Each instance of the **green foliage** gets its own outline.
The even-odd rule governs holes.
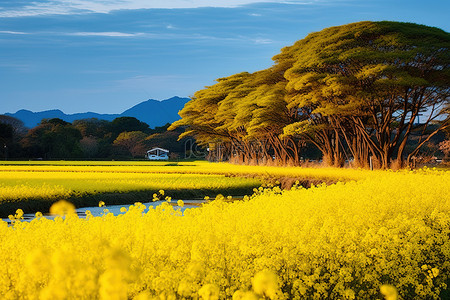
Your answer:
[[[420,112],[428,111],[432,114],[431,119],[436,118],[441,114],[439,107],[448,100],[450,79],[448,66],[450,61],[450,35],[439,29],[416,24],[389,22],[360,22],[337,27],[328,28],[316,33],[311,34],[291,47],[283,49],[284,55],[274,59],[279,61],[287,57],[294,57],[295,61],[285,74],[288,81],[287,88],[291,107],[297,107],[308,113],[310,119],[321,119],[317,126],[346,122],[351,124],[344,134],[361,134],[365,139],[356,142],[360,144],[367,143],[366,149],[380,161],[383,167],[389,167],[389,161],[392,154],[397,151],[397,157],[401,162],[404,147],[412,131],[415,119]],[[368,130],[373,130],[373,134],[367,134]]]
[[[308,141],[316,145],[331,164],[341,165],[345,156],[351,156],[361,165],[367,164],[370,156],[374,156],[382,168],[389,168],[391,157],[396,154],[400,162],[404,160],[405,146],[414,130],[423,130],[414,126],[417,116],[426,111],[431,117],[423,124],[425,128],[434,120],[444,120],[438,129],[422,137],[408,156],[408,160],[437,132],[449,126],[448,110],[442,109],[448,102],[450,91],[450,34],[437,28],[409,23],[366,21],[328,28],[311,34],[289,47],[283,48],[280,54],[274,57],[275,65],[268,69],[253,73],[241,73],[217,80],[217,84],[198,91],[180,113],[182,119],[174,123],[171,128],[186,127],[186,133],[181,136],[192,135],[202,144],[220,141],[230,157],[238,155],[249,156],[249,142],[256,141],[264,145],[260,150],[262,156],[289,157],[295,161],[298,150],[295,146],[298,140]]]
[[[13,158],[20,157],[21,153],[21,149],[19,141],[23,136],[26,130],[22,121],[13,117],[4,115],[0,115],[0,148],[1,146],[0,155],[0,159],[8,159]]]
[[[148,135],[141,131],[134,131],[128,132],[126,131],[119,134],[118,136],[114,141],[114,145],[118,146],[124,149],[130,153],[132,157],[143,157],[145,154],[147,149],[146,148],[144,142]]]
[[[37,157],[49,159],[52,158],[78,158],[82,156],[82,151],[80,147],[80,141],[82,138],[80,131],[68,123],[60,119],[51,119],[49,120],[43,120],[40,125],[30,130],[24,138],[23,137],[22,144],[25,151],[29,157]]]
[[[122,132],[128,131],[129,132],[134,131],[138,131],[147,132],[149,129],[149,125],[133,117],[119,117],[115,119],[110,123],[111,131],[115,136],[113,137],[114,139]]]
[[[89,118],[91,119],[86,119],[76,120],[72,123],[74,127],[78,129],[84,137],[88,137],[103,138],[107,136],[109,132],[110,122],[109,122],[105,120],[101,120],[94,118]]]
[[[189,138],[183,138],[179,140],[179,136],[183,133],[183,129],[176,129],[178,130],[168,131],[166,130],[158,132],[152,134],[146,138],[145,143],[148,149],[155,147],[159,147],[170,150],[170,157],[184,157],[185,153],[184,154],[186,143]],[[156,127],[154,131],[157,131]]]
[[[1,141],[5,141],[6,143],[6,140],[12,139],[13,135],[13,127],[9,124],[0,123],[0,137]]]
[[[9,125],[13,130],[13,135],[19,135],[25,132],[25,128],[23,122],[20,120],[16,118],[10,116],[4,115],[0,115],[0,124]]]

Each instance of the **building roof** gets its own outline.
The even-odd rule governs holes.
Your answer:
[[[147,153],[152,152],[158,150],[160,151],[169,153],[169,150],[157,147],[153,148],[152,149],[147,151]]]

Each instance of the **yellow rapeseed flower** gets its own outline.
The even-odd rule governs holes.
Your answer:
[[[397,290],[394,286],[387,284],[385,284],[380,287],[380,291],[382,295],[383,295],[385,300],[397,300],[398,298],[398,294]]]
[[[16,211],[15,218],[18,219],[23,219],[23,217],[24,213],[22,209],[17,209]]]
[[[276,299],[279,289],[276,274],[268,270],[264,270],[257,273],[252,280],[253,291],[257,294],[263,297],[266,297],[270,299]]]
[[[219,298],[219,288],[214,284],[207,284],[203,286],[202,286],[198,292],[202,299],[207,300],[218,300]]]
[[[21,179],[36,176],[61,182],[61,178],[74,176],[93,189],[97,186],[102,192],[127,191],[130,185],[139,190],[156,191],[160,189],[187,189],[195,186],[209,190],[219,186],[230,187],[229,177],[221,176],[208,177],[211,172],[226,172],[230,174],[269,174],[268,178],[327,178],[338,183],[307,188],[284,190],[268,185],[256,194],[244,197],[245,201],[210,201],[198,208],[184,211],[183,215],[166,202],[148,207],[138,202],[118,216],[109,213],[101,217],[94,217],[86,210],[86,219],[72,217],[49,219],[41,217],[29,222],[18,220],[11,214],[12,224],[0,221],[0,299],[132,299],[136,297],[142,299],[239,299],[352,299],[393,299],[405,295],[409,299],[439,298],[449,277],[450,215],[449,189],[450,171],[424,170],[390,172],[343,169],[275,168],[194,162],[182,167],[198,174],[181,174],[180,180],[173,180],[176,174],[145,174],[149,169],[162,171],[159,166],[113,166],[113,171],[103,166],[84,166],[44,165],[38,175],[21,168],[7,175],[25,184],[15,189],[8,187],[8,196],[33,195],[33,183]],[[55,197],[50,187],[35,185],[39,191]],[[395,286],[380,287],[380,278],[388,278]],[[177,172],[176,167],[164,166],[170,172]],[[0,198],[5,184],[1,175]],[[86,176],[88,167],[96,172]],[[143,172],[133,177],[136,170]]]
[[[76,214],[75,206],[71,203],[65,200],[60,200],[52,205],[50,208],[50,214],[62,216],[68,215],[72,215]]]

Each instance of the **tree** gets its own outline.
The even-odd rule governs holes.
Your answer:
[[[183,128],[179,128],[171,131],[166,130],[171,124],[164,125],[166,126],[156,127],[153,131],[152,129],[153,134],[149,135],[145,140],[145,144],[148,150],[154,147],[158,147],[168,149],[172,155],[173,154],[178,157],[186,155],[185,151],[187,151],[186,146],[188,138],[178,139],[180,135],[184,132]]]
[[[112,121],[110,125],[110,129],[113,134],[112,139],[113,137],[113,141],[120,133],[127,131],[127,132],[136,131],[148,132],[149,130],[149,125],[133,117],[118,117]]]
[[[29,131],[26,136],[22,140],[22,144],[29,158],[30,157],[40,157],[48,159],[73,158],[78,158],[82,156],[82,151],[80,147],[80,142],[82,136],[79,130],[75,128],[69,123],[57,118],[52,119],[43,119],[39,125]]]
[[[168,130],[172,130],[178,127],[186,127],[185,134],[180,135],[180,139],[186,136],[190,135],[195,137],[199,145],[212,148],[216,144],[224,144],[226,149],[217,159],[220,160],[230,155],[233,137],[230,132],[224,124],[234,117],[219,112],[219,105],[222,105],[221,111],[225,110],[226,103],[220,104],[228,95],[251,74],[244,72],[229,77],[217,79],[218,83],[212,86],[206,88],[195,93],[193,98],[185,106],[179,113],[182,118],[171,125]]]
[[[0,115],[0,123],[10,125],[13,129],[13,134],[17,135],[18,134],[24,134],[26,131],[26,129],[23,122],[20,120],[16,118],[10,116],[4,115]]]
[[[392,155],[396,154],[397,159],[402,165],[406,143],[413,131],[424,130],[433,121],[440,118],[444,119],[440,127],[430,134],[407,156],[406,162],[434,135],[440,130],[449,126],[449,120],[443,109],[449,98],[450,35],[443,30],[416,24],[392,22],[360,22],[327,29],[311,34],[291,47],[282,50],[296,59],[285,75],[289,82],[287,86],[291,106],[297,106],[300,111],[308,115],[307,121],[290,127],[291,132],[304,133],[306,124],[315,132],[326,130],[333,134],[335,150],[333,159],[337,161],[342,138],[346,139],[353,156],[359,159],[358,152],[355,146],[363,147],[363,153],[369,153],[379,161],[382,168],[389,168]],[[426,114],[427,118],[417,127],[416,120],[420,113]]]
[[[21,153],[21,148],[19,142],[26,132],[23,122],[16,118],[9,116],[4,115],[0,115],[0,156],[6,159],[9,157],[19,157]]]
[[[134,157],[139,157],[137,156],[143,157],[146,152],[146,146],[144,142],[148,135],[140,131],[132,131],[130,132],[121,132],[118,136],[114,141],[114,145],[121,147],[126,150]]]
[[[0,157],[2,157],[6,160],[8,157],[8,144],[10,144],[12,140],[14,131],[12,126],[9,124],[0,123]]]
[[[220,159],[226,157],[242,156],[241,162],[262,157],[274,157],[284,162],[291,160],[298,162],[300,147],[307,140],[322,152],[324,161],[331,165],[342,166],[345,159],[353,159],[358,166],[367,167],[370,156],[382,168],[389,168],[394,157],[401,165],[408,164],[413,156],[440,131],[450,126],[448,108],[450,89],[450,34],[442,30],[417,24],[393,22],[360,22],[326,29],[309,35],[292,46],[284,48],[279,55],[274,57],[275,66],[252,74],[246,72],[218,79],[218,83],[197,92],[179,113],[182,118],[169,128],[186,127],[186,132],[181,136],[192,135],[202,145],[221,143]],[[408,151],[412,135],[417,142],[414,149]],[[426,117],[418,124],[418,118],[422,113]],[[261,145],[257,151],[252,147],[255,143]]]
[[[100,120],[96,118],[91,118],[87,119],[82,119],[73,121],[73,126],[78,129],[81,133],[83,137],[94,137],[100,139],[106,137],[108,134],[111,126],[109,121],[104,120]]]
[[[99,144],[98,139],[92,136],[84,136],[80,141],[80,147],[82,151],[85,158],[92,158],[96,157],[99,151]]]
[[[441,150],[444,154],[444,162],[448,162],[449,161],[450,153],[450,140],[446,140],[439,143],[439,150]]]
[[[5,141],[9,140],[13,138],[14,129],[10,124],[0,123],[0,137],[3,141],[7,142]]]
[[[111,122],[105,120],[101,120],[94,118],[85,119],[77,120],[73,121],[73,126],[79,130],[84,138],[80,142],[85,157],[90,158],[105,158],[111,156],[112,147],[112,143],[117,134],[111,132]]]

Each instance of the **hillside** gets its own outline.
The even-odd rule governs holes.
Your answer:
[[[172,98],[160,101],[152,99],[142,102],[130,108],[119,114],[104,114],[92,112],[88,112],[71,114],[66,114],[60,110],[57,109],[38,112],[34,112],[24,109],[20,110],[15,113],[6,113],[5,115],[11,116],[19,119],[24,122],[25,126],[31,128],[36,126],[43,119],[59,118],[69,122],[76,120],[90,118],[94,118],[111,121],[118,117],[134,117],[148,124],[151,128],[164,125],[168,123],[172,123],[180,118],[178,113],[190,99],[189,98],[173,97]]]

